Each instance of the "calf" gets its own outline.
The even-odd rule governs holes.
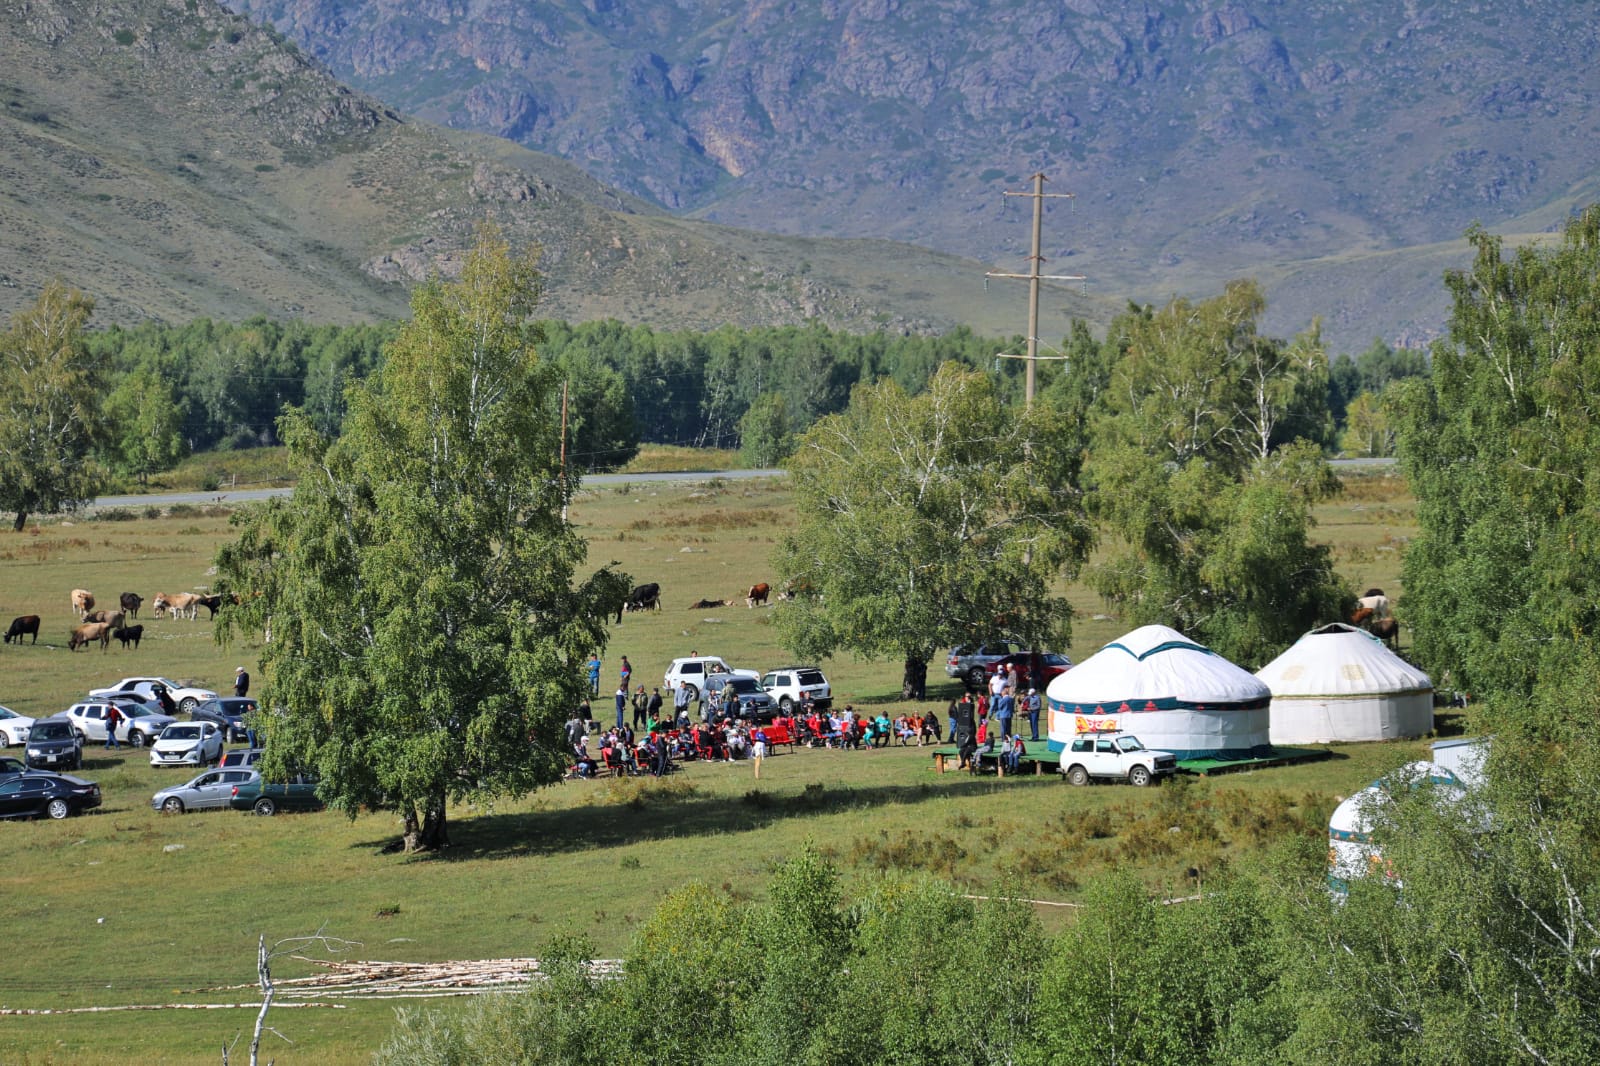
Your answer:
[[[699,610],[720,608],[728,605],[729,601],[721,599],[701,599],[690,606],[689,610]]]
[[[69,651],[75,651],[78,646],[97,641],[101,643],[103,652],[108,648],[110,640],[110,628],[106,623],[100,622],[82,625],[74,629],[69,639]]]
[[[120,594],[120,606],[125,613],[136,619],[144,597],[132,592],[125,592]]]
[[[74,611],[81,620],[88,612],[94,608],[95,599],[90,591],[82,589],[73,589],[71,593],[71,603]]]
[[[757,583],[750,588],[746,598],[747,608],[752,608],[758,604],[766,604],[771,590],[769,583]]]
[[[129,627],[118,628],[114,630],[112,635],[120,642],[125,651],[130,643],[137,649],[141,640],[144,627],[140,624]]]
[[[32,634],[32,644],[36,645],[40,622],[40,617],[36,615],[14,617],[4,638],[5,643],[10,644],[14,638],[20,647],[22,636]]]

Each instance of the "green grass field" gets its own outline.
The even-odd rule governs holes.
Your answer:
[[[1072,901],[1084,880],[1111,866],[1133,866],[1151,885],[1185,892],[1240,854],[1289,833],[1320,837],[1336,800],[1425,749],[1421,743],[1342,746],[1326,761],[1137,790],[1122,785],[1072,789],[1053,775],[996,780],[934,774],[927,754],[912,748],[862,752],[800,751],[770,758],[758,784],[747,765],[691,764],[665,782],[568,782],[491,810],[454,810],[451,849],[431,858],[380,853],[399,830],[393,815],[328,813],[260,819],[232,812],[166,817],[149,810],[149,795],[187,774],[150,768],[141,754],[90,751],[86,772],[107,794],[99,812],[67,821],[0,824],[0,881],[9,910],[13,962],[0,973],[0,1008],[58,1008],[179,1002],[250,1003],[254,978],[255,941],[323,932],[358,942],[357,959],[445,960],[533,955],[553,932],[579,929],[613,958],[667,890],[696,878],[740,897],[762,893],[772,864],[810,840],[858,885],[886,868],[928,870],[980,895],[1004,883],[1039,900]],[[65,651],[71,588],[89,588],[105,603],[122,591],[185,591],[206,585],[211,552],[228,531],[224,513],[193,511],[175,516],[50,524],[0,535],[0,624],[23,612],[44,616],[40,645],[0,648],[0,703],[36,717],[60,711],[89,688],[134,673],[159,673],[223,688],[255,647],[218,648],[206,623],[144,618],[148,635],[139,651]],[[771,609],[687,610],[695,599],[741,596],[752,581],[773,579],[767,556],[789,519],[791,500],[782,482],[609,488],[585,493],[573,510],[598,565],[615,559],[639,580],[662,584],[663,611],[625,616],[605,656],[604,691],[614,690],[618,658],[627,653],[639,682],[655,684],[670,658],[697,650],[754,669],[788,659],[770,627]],[[212,1063],[254,1016],[243,1009],[5,1017],[0,1027],[0,1063]],[[1351,584],[1398,590],[1398,549],[1412,528],[1411,501],[1394,477],[1356,477],[1345,497],[1321,511],[1321,527]],[[281,1063],[362,1063],[390,1029],[395,1002],[358,1002],[345,1009],[283,1009],[271,1021],[293,1044],[269,1037],[263,1049]],[[899,665],[842,659],[825,664],[839,699],[898,711]],[[1070,654],[1083,658],[1123,629],[1084,588],[1071,589],[1081,615]],[[954,694],[937,661],[930,671],[940,703]],[[281,959],[278,977],[307,973],[307,964]],[[1070,919],[1063,908],[1039,907],[1048,926]]]

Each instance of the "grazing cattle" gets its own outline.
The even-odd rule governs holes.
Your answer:
[[[118,628],[114,630],[112,635],[120,642],[125,651],[130,643],[137,649],[141,639],[144,627],[140,624],[129,627]]]
[[[133,592],[125,592],[120,594],[120,606],[125,613],[136,619],[138,615],[138,611],[142,605],[143,597]]]
[[[174,617],[185,617],[191,620],[196,619],[199,605],[202,598],[197,594],[189,593],[168,594],[159,593],[154,596],[152,603],[155,616],[160,618],[164,611],[170,611]]]
[[[720,608],[728,605],[729,601],[721,599],[710,599],[708,598],[697,601],[689,607],[690,610],[699,610]]]
[[[658,583],[650,583],[634,587],[619,608],[617,620],[620,624],[623,611],[653,609],[660,610],[660,588]]]
[[[1374,619],[1368,628],[1370,632],[1381,640],[1394,651],[1398,652],[1399,646],[1400,625],[1397,619],[1390,618]]]
[[[102,609],[87,613],[81,621],[88,623],[105,623],[114,628],[121,627],[125,618],[125,612]]]
[[[1390,600],[1379,591],[1375,592],[1369,590],[1369,593],[1357,600],[1359,607],[1372,610],[1374,619],[1384,619],[1390,617],[1391,607]]]
[[[40,617],[36,615],[14,617],[4,638],[5,643],[10,644],[14,638],[20,647],[22,636],[32,634],[32,643],[36,646],[40,623]]]
[[[72,608],[81,620],[94,608],[95,600],[91,592],[82,589],[74,589],[71,593]]]
[[[101,643],[103,652],[109,647],[111,628],[103,622],[82,625],[74,629],[69,639],[69,651],[75,651],[78,646],[97,641]]]
[[[769,584],[764,582],[753,585],[749,590],[746,598],[747,608],[752,608],[758,604],[766,604],[771,590]]]
[[[223,603],[223,597],[219,594],[210,594],[199,597],[198,605],[208,608],[208,619],[214,619],[216,615]]]

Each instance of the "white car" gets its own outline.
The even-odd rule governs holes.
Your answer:
[[[1085,785],[1092,778],[1125,779],[1135,786],[1146,786],[1161,777],[1173,775],[1177,768],[1176,756],[1169,752],[1146,749],[1136,736],[1121,731],[1079,735],[1060,753],[1060,770],[1073,785]]]
[[[143,704],[124,701],[91,700],[75,704],[62,714],[86,741],[102,743],[106,742],[108,709],[115,703],[121,718],[117,732],[118,739],[135,747],[143,747],[153,742],[166,727],[176,721],[174,717],[157,712]]]
[[[802,705],[808,695],[817,708],[828,707],[832,702],[830,685],[819,668],[812,666],[784,666],[770,671],[761,679],[761,687],[767,691],[778,704],[784,714],[789,714]]]
[[[695,700],[699,698],[708,676],[717,675],[743,676],[759,681],[761,675],[754,671],[734,669],[718,656],[696,656],[674,659],[664,675],[664,687],[671,691],[681,687],[686,688],[690,699]]]
[[[236,786],[253,779],[258,775],[252,770],[240,768],[236,769],[210,769],[184,784],[163,789],[154,794],[151,805],[154,810],[170,814],[179,814],[194,810],[228,808]]]
[[[34,720],[0,705],[0,746],[8,747],[25,743]]]
[[[150,760],[151,766],[206,766],[220,759],[223,748],[222,734],[213,722],[177,722],[166,727],[151,748]]]
[[[147,702],[153,702],[153,685],[158,683],[165,686],[170,696],[179,710],[188,713],[197,705],[218,698],[218,693],[205,688],[182,685],[169,679],[157,676],[127,677],[108,687],[89,690],[89,697],[104,698],[124,693],[137,694]]]

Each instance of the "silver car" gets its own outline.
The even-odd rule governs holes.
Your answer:
[[[185,784],[163,789],[154,794],[151,803],[152,809],[170,814],[181,814],[188,811],[227,808],[230,803],[235,787],[256,778],[256,772],[248,769],[213,769],[199,775]]]

